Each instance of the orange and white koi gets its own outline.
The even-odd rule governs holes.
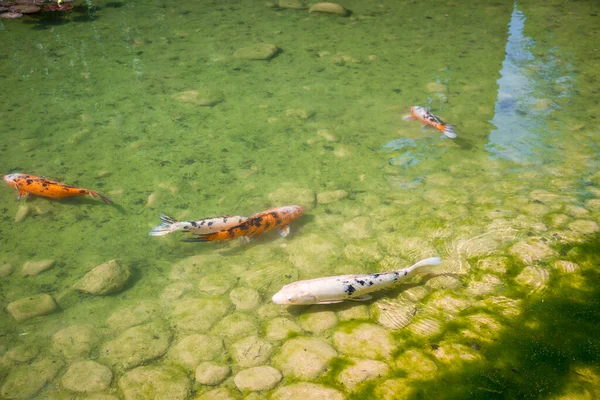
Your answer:
[[[242,223],[230,228],[211,233],[196,235],[196,238],[186,239],[183,241],[190,242],[226,241],[238,238],[245,238],[252,239],[257,238],[266,232],[276,228],[279,231],[280,235],[284,237],[288,235],[290,231],[290,223],[301,217],[305,210],[300,206],[292,205],[267,210],[256,214],[250,217]]]
[[[418,106],[413,106],[410,111],[410,115],[404,117],[404,119],[409,121],[414,120],[420,120],[423,124],[430,125],[435,128],[443,132],[447,137],[452,138],[456,138],[457,136],[454,125],[449,124],[445,123],[438,117],[427,110],[426,108]]]
[[[11,186],[19,191],[18,200],[29,195],[29,194],[56,199],[74,196],[87,195],[100,198],[106,203],[112,203],[112,200],[94,191],[82,188],[66,185],[53,180],[42,177],[26,174],[13,173],[4,175],[4,181]]]
[[[150,231],[148,235],[155,236],[163,236],[176,231],[182,231],[187,233],[200,234],[205,234],[224,230],[239,225],[248,219],[247,217],[239,216],[223,216],[207,218],[194,221],[179,221],[166,215],[160,214],[159,217],[162,222],[161,225],[157,226]]]

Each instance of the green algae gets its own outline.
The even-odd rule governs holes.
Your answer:
[[[533,108],[517,108],[529,126],[504,125],[511,131],[524,130],[533,141],[535,157],[490,161],[486,147],[499,99],[499,81],[514,4],[483,1],[478,6],[405,2],[344,2],[354,15],[342,21],[291,10],[277,11],[258,3],[213,5],[185,2],[169,7],[131,1],[122,7],[87,2],[87,11],[59,21],[3,21],[2,40],[12,52],[0,56],[0,64],[6,76],[0,108],[4,134],[0,154],[2,169],[44,175],[100,191],[116,201],[115,208],[84,198],[62,200],[30,199],[31,215],[19,225],[13,225],[16,193],[5,185],[0,260],[17,266],[31,259],[53,258],[58,265],[36,277],[21,278],[16,272],[0,281],[2,303],[45,292],[54,296],[62,311],[16,324],[7,313],[0,313],[0,346],[10,349],[24,343],[47,349],[50,335],[67,323],[103,325],[121,307],[157,297],[169,283],[190,283],[182,298],[213,297],[222,310],[230,287],[248,286],[261,293],[261,307],[281,285],[306,277],[379,271],[392,259],[397,265],[419,260],[427,247],[449,261],[443,267],[465,284],[491,272],[477,268],[490,255],[507,257],[506,272],[498,273],[503,284],[492,295],[521,300],[518,316],[504,315],[505,305],[492,303],[490,295],[481,295],[472,306],[442,323],[441,331],[424,338],[403,330],[392,333],[399,344],[395,357],[413,348],[429,356],[446,342],[461,343],[484,358],[452,368],[440,362],[438,373],[419,380],[398,369],[389,376],[407,381],[415,398],[542,398],[563,393],[592,393],[598,372],[577,369],[598,363],[592,320],[598,317],[596,235],[573,236],[565,224],[552,225],[553,215],[566,212],[565,205],[584,205],[598,197],[596,110],[597,52],[593,52],[598,10],[591,2],[537,4],[526,0],[515,4],[525,18],[523,33],[533,59],[519,70],[534,86],[529,93]],[[161,213],[189,218],[228,214],[247,215],[286,202],[313,201],[319,193],[347,191],[348,198],[312,207],[286,240],[270,234],[247,246],[179,243],[179,236],[152,239],[146,235]],[[545,291],[531,296],[513,280],[526,268],[508,248],[531,236],[544,238],[558,254],[534,263],[551,271]],[[117,257],[133,269],[133,277],[123,292],[102,299],[73,292],[71,288],[90,268]],[[459,125],[459,138],[453,141],[401,119],[411,105],[428,105],[445,120]],[[213,84],[226,100],[210,109],[171,101],[174,94]],[[461,336],[480,312],[506,325],[492,343]],[[259,43],[274,43],[284,51],[268,62],[232,60],[234,50]],[[344,391],[335,378],[350,360],[340,355],[317,382]],[[493,240],[460,252],[456,238],[468,240],[487,233],[493,223],[500,226]],[[557,277],[551,265],[557,259],[576,262],[581,272]],[[426,285],[426,280],[376,294],[370,304],[400,295],[412,285]],[[347,332],[365,322],[374,322],[375,314],[368,320],[339,322],[333,330]],[[378,381],[350,396],[358,399],[376,397]],[[409,150],[397,147],[388,153],[385,145],[400,138],[413,140]],[[173,265],[196,255],[201,262],[176,271]],[[420,313],[434,297],[432,291],[416,303]],[[257,325],[263,328],[272,314],[259,311]],[[560,197],[541,199],[533,191],[543,190]],[[598,209],[589,208],[588,220],[598,220]],[[466,299],[463,287],[446,292]],[[105,343],[118,333],[99,331]],[[0,364],[3,377],[15,367]],[[304,311],[296,308],[289,318],[296,319]],[[194,331],[200,324],[192,321],[186,328]],[[324,140],[324,130],[337,140]],[[157,202],[146,206],[150,194]]]

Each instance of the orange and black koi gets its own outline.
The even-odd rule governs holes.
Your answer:
[[[56,199],[74,196],[88,195],[101,198],[106,203],[113,203],[110,199],[92,190],[65,185],[56,181],[32,175],[14,173],[12,174],[4,175],[4,181],[11,186],[19,191],[18,200],[29,195],[29,194]]]
[[[267,210],[253,215],[243,222],[231,228],[215,232],[196,235],[197,236],[183,241],[190,242],[227,241],[243,237],[253,239],[259,237],[264,233],[273,229],[278,229],[281,236],[285,237],[289,234],[290,230],[289,224],[301,217],[305,211],[301,206],[291,205]]]

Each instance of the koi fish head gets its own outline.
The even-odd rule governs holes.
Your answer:
[[[276,293],[272,296],[272,300],[275,304],[286,305],[301,305],[314,304],[318,302],[315,296],[301,291],[292,283],[283,287],[280,291]]]
[[[16,187],[17,182],[15,182],[19,179],[20,175],[21,174],[15,173],[11,174],[7,174],[6,176],[5,174],[3,178],[6,183],[13,187]]]
[[[414,117],[425,117],[428,113],[428,112],[424,107],[416,106],[412,106],[410,112],[411,110],[411,115]]]

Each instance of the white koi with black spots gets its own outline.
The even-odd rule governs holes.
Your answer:
[[[345,275],[325,277],[294,282],[285,286],[272,297],[272,301],[277,304],[294,305],[327,304],[339,303],[345,300],[363,301],[371,299],[369,293],[387,288],[396,284],[418,268],[429,265],[440,265],[441,259],[437,257],[422,260],[408,268],[400,270],[387,272],[368,274]]]
[[[162,222],[161,225],[154,228],[149,232],[149,235],[154,236],[163,236],[176,231],[181,231],[196,234],[206,234],[223,230],[239,225],[248,219],[247,217],[239,216],[223,216],[207,218],[194,221],[180,221],[162,214],[158,215]]]

